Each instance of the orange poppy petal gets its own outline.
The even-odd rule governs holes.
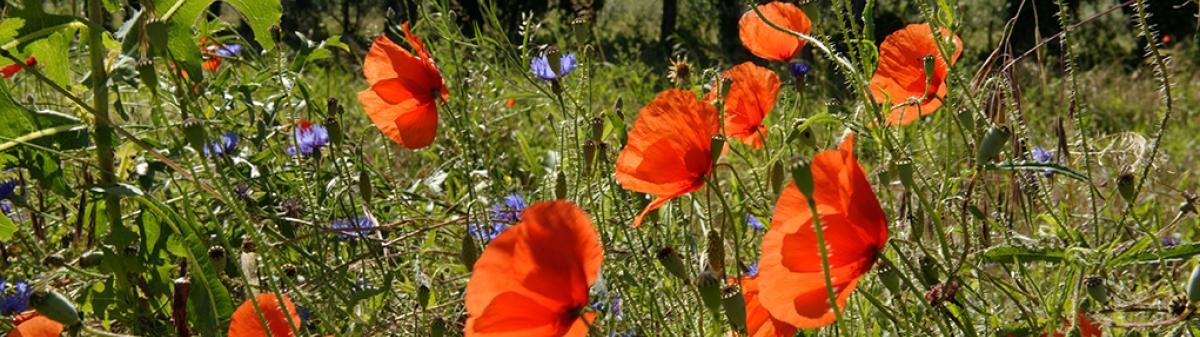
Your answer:
[[[732,80],[731,86],[726,99],[724,120],[726,133],[728,137],[737,139],[744,143],[758,149],[764,146],[762,138],[767,130],[762,124],[764,118],[774,107],[781,84],[779,77],[774,72],[747,61],[725,72],[724,76]]]
[[[397,116],[394,122],[397,128],[400,139],[399,144],[410,149],[417,149],[429,146],[432,142],[436,135],[438,126],[438,115],[436,106],[431,103],[428,104],[418,105],[410,111]]]
[[[887,123],[891,125],[906,125],[922,116],[931,114],[942,105],[940,99],[945,97],[948,91],[945,84],[949,66],[955,63],[962,52],[962,43],[960,38],[945,28],[941,28],[941,36],[951,36],[955,49],[948,63],[944,57],[935,57],[934,74],[925,75],[924,60],[926,56],[940,55],[932,30],[928,24],[911,24],[900,30],[889,35],[880,46],[879,64],[870,84],[871,95],[876,102],[883,102],[890,97],[893,105],[903,103],[911,99],[919,99],[919,104],[911,104],[896,108],[889,113]],[[926,82],[928,76],[928,88]]]
[[[703,186],[703,178],[708,175],[712,165],[711,136],[720,133],[720,125],[715,107],[698,99],[692,92],[674,89],[661,93],[641,110],[628,136],[628,143],[618,157],[616,165],[616,178],[625,189],[655,195],[660,207],[668,199],[697,190]],[[636,226],[645,213],[653,209],[649,207],[634,221]]]
[[[756,56],[770,60],[785,62],[791,60],[807,43],[799,38],[773,28],[761,19],[752,9],[744,13],[739,22],[739,35],[744,47]],[[781,2],[771,2],[757,7],[767,20],[779,26],[798,33],[809,34],[811,30],[811,22],[805,13],[793,4]]]
[[[887,239],[886,218],[862,169],[853,153],[853,136],[844,141],[838,150],[825,151],[814,156],[811,167],[814,185],[814,195],[817,211],[821,218],[832,284],[837,300],[839,310],[843,309],[859,278],[873,266],[878,253],[882,251]],[[836,318],[829,303],[816,233],[813,229],[812,214],[807,198],[795,187],[794,183],[790,183],[779,198],[771,227],[763,238],[759,277],[761,283],[760,300],[771,316],[798,328],[813,328],[832,324]]]
[[[253,337],[268,336],[263,327],[264,320],[272,336],[279,337],[295,336],[292,329],[298,330],[301,322],[294,305],[286,296],[282,296],[283,302],[287,309],[287,313],[285,314],[277,299],[276,293],[265,293],[254,296],[257,303],[257,311],[254,302],[247,300],[237,308],[232,317],[228,337]],[[288,316],[295,325],[291,327]],[[262,315],[262,320],[259,316],[260,311]]]
[[[384,35],[380,35],[374,41],[364,60],[363,67],[363,73],[368,83],[372,84],[385,79],[395,78],[399,76],[398,70],[401,68],[393,65],[393,63],[400,63],[403,65],[416,59],[413,55],[392,41]]]
[[[570,333],[581,336],[586,335],[586,327],[579,333],[579,322],[586,318],[578,316],[577,311],[588,304],[588,287],[597,280],[604,253],[598,236],[587,214],[571,203],[564,201],[537,203],[523,211],[521,222],[507,230],[490,243],[474,266],[474,271],[466,289],[466,303],[468,314],[466,336],[561,336]]]
[[[753,276],[742,279],[742,288],[746,307],[747,327],[748,337],[789,337],[794,335],[796,328],[770,316],[769,312],[763,307],[759,300],[759,282],[757,276]]]
[[[7,335],[10,337],[55,337],[60,336],[64,329],[63,325],[51,319],[44,316],[37,315],[20,323]]]

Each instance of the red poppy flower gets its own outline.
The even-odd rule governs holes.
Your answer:
[[[295,336],[292,332],[299,329],[301,321],[294,305],[286,296],[282,296],[284,306],[280,306],[276,294],[270,293],[256,294],[257,310],[254,302],[247,300],[236,309],[232,316],[228,337],[254,337],[267,336],[263,322],[265,321],[272,337],[286,337]],[[286,306],[286,314],[282,308]],[[258,316],[261,311],[262,319]]]
[[[43,316],[33,313],[34,314],[18,315],[12,324],[16,324],[16,327],[8,333],[7,337],[55,337],[60,336],[64,329],[62,324]]]
[[[871,93],[875,102],[882,103],[890,96],[892,104],[899,104],[912,99],[920,100],[917,104],[908,104],[895,108],[888,114],[886,124],[891,125],[906,125],[922,116],[931,114],[942,105],[941,99],[947,94],[948,89],[945,84],[949,66],[956,62],[962,52],[962,42],[957,35],[944,28],[940,29],[942,37],[951,36],[955,50],[947,65],[946,58],[934,56],[940,54],[932,30],[928,24],[912,24],[886,37],[879,49],[879,63],[870,84]],[[935,61],[933,73],[928,76],[928,88],[926,84],[927,76],[924,65],[926,57],[933,57]]]
[[[516,102],[516,100],[511,98],[505,102],[505,105],[509,108],[511,108],[515,106]]]
[[[1098,325],[1093,322],[1080,310],[1077,315],[1079,329],[1081,337],[1101,337],[1103,334]],[[1055,332],[1053,337],[1065,337],[1064,333],[1060,332]],[[1064,329],[1070,329],[1070,322],[1064,322]],[[1044,333],[1039,336],[1044,337],[1050,336],[1046,333]],[[1010,333],[1009,337],[1013,337]]]
[[[772,317],[762,305],[759,300],[759,284],[758,275],[741,279],[741,284],[745,305],[748,337],[789,337],[795,334],[796,328]],[[734,279],[729,282],[736,282]]]
[[[628,143],[619,156],[616,163],[616,178],[625,189],[655,195],[655,199],[634,219],[633,227],[639,227],[645,215],[663,205],[671,199],[700,189],[704,184],[704,179],[712,169],[711,136],[720,133],[720,124],[715,107],[698,99],[692,92],[674,89],[663,92],[641,110],[628,136]]]
[[[743,14],[739,22],[739,34],[744,47],[756,56],[770,60],[787,62],[792,59],[807,43],[799,38],[771,27],[758,16],[754,11],[750,10]],[[798,33],[809,34],[811,30],[811,22],[805,13],[799,8],[793,4],[781,2],[771,2],[757,7],[767,20],[776,25]]]
[[[199,40],[198,42],[201,48],[202,53],[201,54],[204,61],[201,68],[208,71],[216,71],[222,63],[221,57],[214,52],[222,46],[218,43],[214,42],[210,38],[206,37]]]
[[[18,72],[23,69],[19,64],[14,63],[0,68],[0,74],[5,78],[10,78]],[[32,67],[38,65],[36,58],[30,55],[25,62],[26,67]]]
[[[814,156],[811,166],[814,188],[814,199],[821,222],[830,270],[830,275],[839,310],[844,309],[846,300],[854,289],[860,277],[872,267],[885,244],[888,236],[885,215],[853,152],[853,136],[842,142],[839,150],[825,151]],[[759,300],[774,318],[800,328],[813,328],[829,325],[837,319],[829,303],[816,233],[813,229],[812,214],[807,199],[796,187],[794,183],[790,183],[779,198],[773,218],[772,226],[763,239],[759,273],[760,287]]]
[[[586,213],[570,202],[564,201],[537,203],[524,211],[520,223],[508,229],[490,242],[474,266],[474,271],[466,290],[466,307],[469,316],[466,323],[465,336],[586,336],[588,332],[587,324],[594,318],[594,313],[580,313],[588,304],[589,286],[597,280],[603,259],[603,250],[596,231]]]
[[[768,130],[762,124],[763,119],[774,108],[781,83],[779,78],[774,72],[747,61],[725,72],[724,77],[731,79],[732,83],[726,98],[724,122],[727,137],[736,139],[756,149],[762,148],[764,143],[762,138]]]
[[[414,49],[416,56],[397,45],[385,36],[378,36],[364,60],[363,73],[371,87],[358,93],[359,100],[376,127],[395,142],[409,149],[418,149],[431,145],[438,127],[438,114],[436,101],[439,96],[444,101],[450,97],[442,77],[429,52],[421,40],[410,32],[407,23],[402,26],[409,43]]]

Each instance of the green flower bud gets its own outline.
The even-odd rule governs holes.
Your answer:
[[[357,182],[359,192],[360,196],[364,201],[364,203],[368,204],[371,202],[373,195],[373,189],[368,172],[364,169],[360,169],[359,176]]]
[[[716,318],[721,308],[721,303],[722,281],[716,273],[710,270],[706,270],[699,275],[698,289],[702,300],[705,306]]]
[[[656,257],[666,270],[671,274],[687,282],[689,278],[686,273],[686,269],[681,256],[670,247],[666,247],[661,249],[656,253]]]
[[[811,197],[813,195],[814,185],[812,173],[810,168],[811,162],[810,164],[806,158],[792,168],[792,178],[796,186],[803,195],[807,198]]]
[[[1119,175],[1117,183],[1118,190],[1122,198],[1129,203],[1133,203],[1135,195],[1134,196],[1135,188],[1135,178],[1133,174],[1127,171],[1125,171]]]
[[[591,139],[598,142],[602,140],[604,132],[605,125],[603,119],[597,117],[591,118],[592,135]]]
[[[325,126],[331,142],[334,144],[339,146],[343,144],[344,139],[344,135],[337,119],[331,116],[325,120]]]
[[[913,176],[914,172],[914,164],[911,159],[905,158],[895,163],[895,167],[898,175],[900,178],[903,185],[908,188],[915,188],[915,181]]]
[[[31,306],[36,309],[38,313],[65,326],[70,327],[80,323],[81,320],[80,315],[74,304],[64,296],[54,291],[37,291],[32,294],[29,301]]]
[[[924,71],[927,81],[933,78],[935,74],[936,60],[935,56],[931,55],[925,55],[922,59]]]
[[[104,252],[96,250],[92,250],[83,254],[78,261],[78,266],[82,268],[89,268],[94,267],[100,265],[104,257]]]
[[[877,274],[883,284],[887,290],[895,296],[899,296],[901,294],[900,281],[900,273],[889,263],[881,263]]]
[[[988,129],[982,141],[980,142],[977,154],[977,165],[981,166],[991,161],[991,159],[997,156],[1000,152],[1010,136],[1010,132],[1007,127],[1002,126],[998,127],[995,126]]]
[[[726,140],[724,136],[720,135],[712,135],[710,143],[710,152],[713,165],[715,165],[719,160],[721,156],[724,151]]]
[[[567,180],[566,176],[564,172],[560,170],[556,176],[555,195],[556,199],[561,200],[566,200],[568,191],[567,184]]]
[[[1089,297],[1097,303],[1102,305],[1108,303],[1109,290],[1106,285],[1103,278],[1094,276],[1086,278],[1084,284]]]
[[[480,255],[478,248],[475,243],[473,237],[469,232],[465,232],[462,241],[461,239],[460,256],[459,254],[460,260],[469,271],[472,271],[475,263],[478,259]]]
[[[418,295],[417,293],[418,305],[423,308],[427,308],[431,295],[430,289],[427,285],[423,284],[418,287]]]
[[[922,281],[927,285],[931,286],[940,283],[939,279],[940,277],[940,270],[936,260],[929,256],[922,256],[919,260],[919,266],[921,273]]]
[[[785,185],[786,174],[782,160],[777,160],[772,165],[770,169],[770,183],[774,195],[780,195]]]

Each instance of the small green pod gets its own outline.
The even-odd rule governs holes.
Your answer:
[[[1004,145],[1010,136],[1010,132],[1007,127],[999,126],[1000,127],[993,126],[988,129],[979,145],[976,161],[976,165],[981,166],[989,162],[1000,153]]]
[[[717,274],[710,270],[706,270],[699,275],[698,288],[702,301],[707,309],[717,318],[721,307],[721,291],[722,293],[721,281]]]
[[[465,232],[462,240],[461,241],[460,254],[459,256],[460,260],[469,271],[472,271],[475,263],[479,259],[480,253],[474,241],[474,237],[469,232]]]
[[[722,303],[728,322],[736,331],[745,331],[747,327],[746,314],[745,299],[740,287],[736,284],[731,284],[726,286],[722,290]]]
[[[81,322],[80,315],[74,304],[64,296],[54,291],[37,291],[32,294],[29,301],[31,306],[36,309],[38,313],[68,327],[72,327]]]
[[[669,273],[685,281],[689,281],[686,273],[686,269],[681,256],[668,246],[659,250],[656,254],[658,260]]]

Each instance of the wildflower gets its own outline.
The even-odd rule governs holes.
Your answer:
[[[340,238],[351,238],[355,236],[362,237],[366,236],[378,225],[366,216],[357,216],[351,218],[335,220],[332,225],[333,229],[337,231]]]
[[[724,106],[725,115],[724,120],[726,136],[730,138],[734,138],[756,149],[762,148],[764,144],[763,137],[768,129],[762,123],[765,117],[774,107],[781,84],[780,80],[774,72],[749,62],[745,62],[725,72],[722,76],[732,81]],[[716,92],[710,92],[709,97],[716,97]]]
[[[477,224],[468,224],[467,230],[469,234],[486,243],[493,240],[508,228],[508,225],[500,222],[493,222],[489,225]]]
[[[509,108],[513,108],[516,104],[516,100],[512,98],[506,100],[505,105]]]
[[[16,325],[9,333],[8,336],[15,337],[56,337],[61,335],[64,330],[64,325],[48,317],[35,313],[16,315],[11,323]]]
[[[10,78],[18,72],[23,69],[19,64],[14,63],[0,68],[0,74],[5,78]],[[36,57],[31,56],[26,59],[25,64],[28,67],[35,67],[38,63]]]
[[[747,225],[751,228],[757,230],[764,230],[765,228],[761,221],[757,217],[752,214],[747,214],[746,217]]]
[[[830,278],[836,294],[836,310],[843,310],[860,277],[871,269],[887,240],[887,219],[854,154],[854,136],[846,138],[837,150],[824,151],[814,156],[811,164],[812,186],[806,187],[816,198],[814,208],[810,206],[808,198],[797,186],[795,182],[789,184],[779,198],[771,227],[763,238],[759,277],[761,290],[760,301],[773,317],[798,328],[815,328],[831,324],[837,319],[827,295],[825,282],[812,280],[822,280],[826,277],[821,270],[822,261],[815,232],[812,213],[815,208],[822,222],[824,243],[829,253]]]
[[[811,71],[811,67],[808,63],[802,62],[798,62],[796,63],[790,63],[788,67],[789,73],[795,78],[799,79],[803,79]]]
[[[221,44],[209,38],[205,37],[198,41],[202,51],[201,55],[203,60],[202,69],[209,71],[216,71],[222,63],[222,58],[217,52],[217,50],[221,49]]]
[[[805,46],[806,42],[799,38],[771,27],[758,16],[753,9],[743,14],[739,22],[739,35],[744,47],[756,56],[769,60],[785,62],[790,60]],[[805,13],[798,7],[790,3],[778,2],[772,2],[756,7],[768,21],[783,28],[803,34],[810,34],[812,23]]]
[[[691,76],[692,68],[686,56],[684,56],[679,58],[672,60],[669,67],[667,76],[670,81],[677,86],[681,87],[688,84]]]
[[[745,306],[747,335],[756,337],[765,336],[790,336],[794,335],[797,328],[772,316],[762,304],[760,294],[760,283],[759,278],[755,275],[749,275],[741,279],[741,284]],[[730,283],[736,283],[736,280],[730,280]]]
[[[574,53],[568,53],[560,56],[560,66],[557,72],[553,70],[546,54],[534,58],[531,62],[531,71],[539,78],[546,81],[556,80],[566,76],[577,68],[576,59]]]
[[[14,193],[18,183],[15,179],[9,178],[7,179],[0,180],[0,200],[5,200],[14,198]]]
[[[507,229],[512,224],[519,222],[522,213],[526,208],[526,201],[519,193],[513,193],[503,197],[501,203],[493,205],[490,209],[490,213],[491,225],[469,224],[468,231],[470,234],[484,242],[490,242]]]
[[[205,145],[203,149],[205,156],[210,157],[218,157],[233,153],[236,148],[239,139],[236,133],[232,132],[227,132],[218,139],[210,142],[211,143]]]
[[[624,189],[651,194],[656,197],[634,220],[633,227],[640,226],[645,216],[674,198],[700,189],[704,184],[705,178],[711,171],[713,162],[724,152],[724,148],[713,149],[712,136],[720,133],[720,121],[715,107],[696,98],[693,93],[685,90],[672,89],[663,92],[641,110],[628,136],[628,145],[621,151],[616,163],[616,178]]]
[[[623,319],[622,304],[622,299],[618,293],[613,293],[608,302],[607,303],[602,300],[598,300],[592,304],[592,308],[597,311],[603,312],[608,311],[615,319],[619,320]]]
[[[962,43],[958,36],[942,27],[939,36],[952,39],[954,50],[949,60],[940,54],[931,26],[927,24],[912,24],[886,37],[879,49],[879,65],[870,83],[871,94],[876,103],[882,103],[890,99],[893,105],[915,100],[916,104],[904,104],[893,109],[887,117],[886,124],[895,126],[908,124],[922,116],[931,114],[942,105],[941,99],[949,92],[945,84],[949,66],[956,62],[962,51]],[[930,68],[927,74],[927,61]]]
[[[748,277],[753,277],[758,275],[759,269],[758,263],[755,263],[745,267],[745,270],[744,275]]]
[[[465,302],[468,316],[465,326],[465,335],[469,337],[496,334],[582,337],[588,335],[589,325],[594,321],[595,313],[580,313],[580,309],[588,305],[588,289],[598,279],[603,257],[603,250],[598,235],[587,214],[569,201],[535,203],[523,213],[521,223],[514,226],[490,244],[474,265],[473,273],[467,285]]]
[[[402,27],[409,44],[413,47],[415,55],[397,45],[385,36],[378,36],[364,60],[363,73],[371,87],[358,93],[358,98],[367,114],[378,129],[396,143],[409,149],[420,149],[430,145],[437,134],[438,122],[437,100],[449,100],[449,93],[441,74],[424,43],[409,31],[408,24],[404,23]]]
[[[243,48],[240,44],[227,44],[216,47],[216,49],[212,51],[215,55],[222,57],[229,57],[237,55],[242,52]]]
[[[288,147],[288,153],[294,156],[298,154],[305,156],[311,155],[330,140],[327,129],[322,126],[314,124],[306,120],[301,120],[298,127],[294,130],[293,135],[296,145]]]
[[[33,290],[27,282],[23,280],[8,280],[0,279],[0,315],[12,315],[22,313],[30,308],[29,298]]]
[[[301,322],[307,321],[311,318],[312,312],[309,308],[302,306],[297,306],[297,312]]]
[[[1171,236],[1161,237],[1161,242],[1162,246],[1167,247],[1173,247],[1178,245],[1181,243],[1181,239],[1177,237]]]
[[[255,301],[248,300],[241,304],[232,315],[228,335],[230,337],[250,337],[267,336],[268,332],[264,330],[264,322],[271,336],[278,337],[288,337],[295,336],[292,332],[299,329],[302,321],[296,311],[295,305],[285,296],[272,293],[263,293],[255,296]],[[283,305],[278,302],[281,296]],[[254,306],[257,301],[257,308]]]
[[[1031,150],[1030,154],[1033,159],[1038,162],[1044,164],[1053,162],[1054,157],[1055,153],[1053,151],[1049,151],[1042,147],[1038,146]],[[1052,175],[1054,171],[1046,170],[1041,173],[1045,176],[1048,177]]]

